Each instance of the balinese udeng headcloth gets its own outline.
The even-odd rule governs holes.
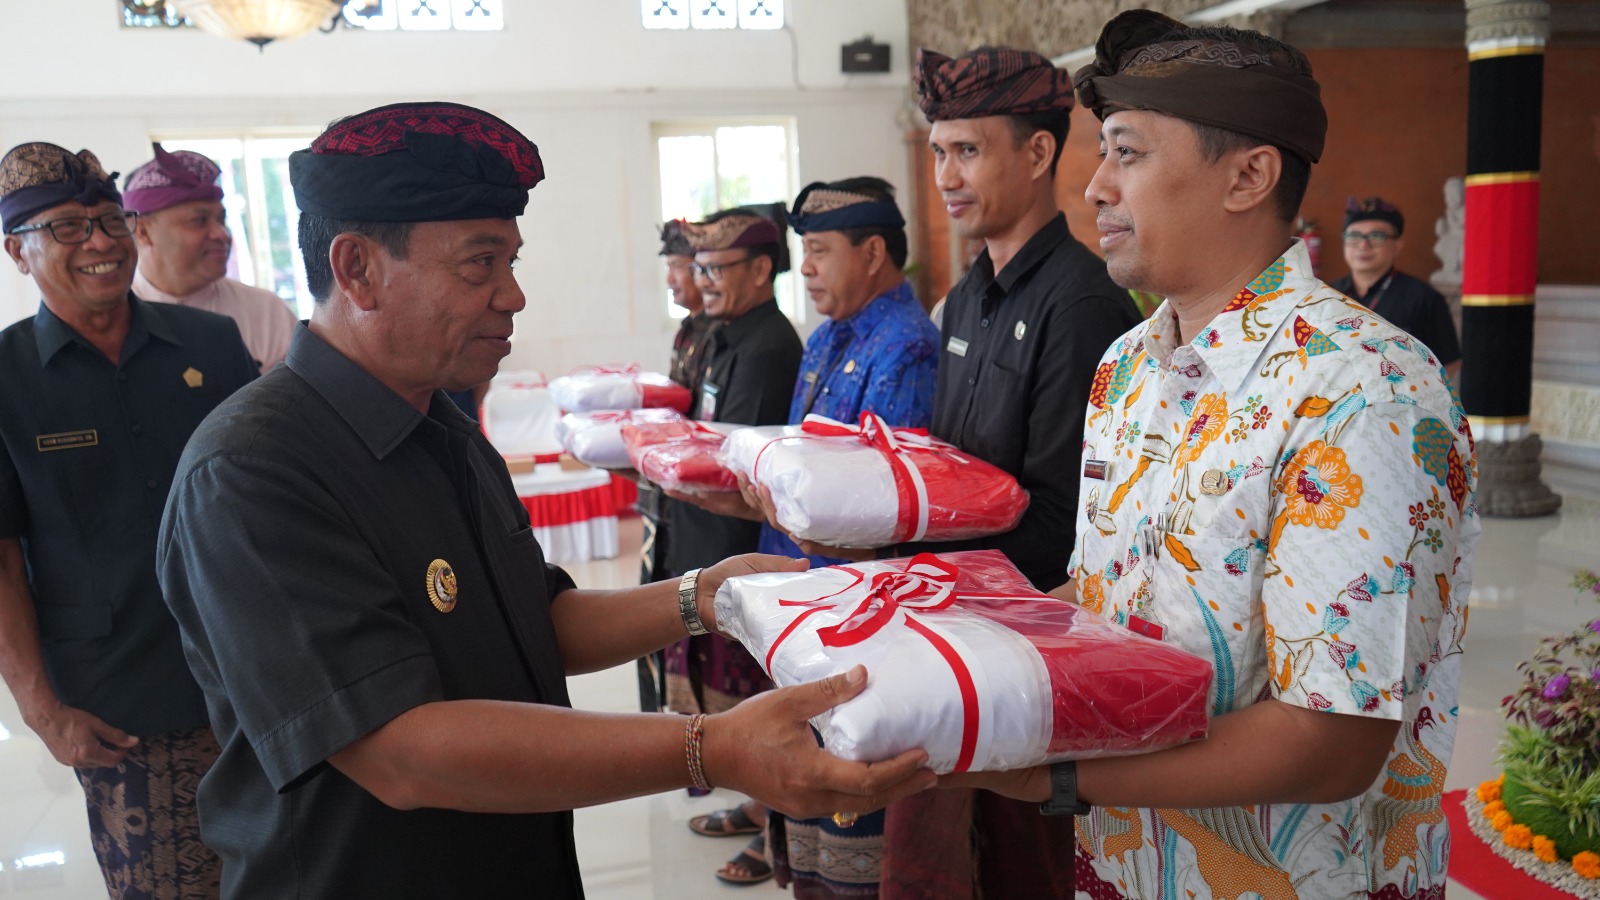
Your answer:
[[[1178,21],[1147,9],[1119,13],[1104,26],[1096,44],[1096,59],[1073,76],[1079,102],[1103,120],[1115,111],[1149,110],[1244,134],[1284,148],[1313,163],[1321,158],[1328,122],[1316,79],[1294,70],[1294,60],[1283,50],[1262,52],[1231,41],[1171,36],[1187,27]]]
[[[223,199],[223,190],[217,183],[221,173],[220,167],[206,156],[190,151],[168,152],[157,142],[153,146],[156,158],[136,169],[126,178],[123,195],[125,208],[143,215],[172,207],[186,202],[201,201],[215,202]]]
[[[790,225],[796,233],[801,234],[859,228],[903,228],[906,222],[896,203],[891,200],[881,200],[872,196],[833,188],[823,182],[814,182],[800,192],[789,215]]]
[[[926,49],[918,51],[913,73],[919,106],[930,122],[1004,115],[1015,115],[1072,109],[1074,104],[1072,81],[1069,74],[1038,53],[1011,48],[985,47],[954,58]]]
[[[371,222],[418,222],[517,217],[526,207],[529,190],[545,177],[537,147],[512,126],[483,110],[449,102],[393,103],[336,122],[306,149],[290,156],[290,176],[300,210],[337,220]]]
[[[121,196],[116,187],[117,173],[107,173],[93,153],[86,149],[74,154],[60,146],[41,141],[17,145],[0,158],[0,228],[7,232],[24,224],[37,213],[73,200],[91,207],[105,200],[120,204]]]

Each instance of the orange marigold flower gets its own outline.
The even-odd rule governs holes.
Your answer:
[[[1595,879],[1600,878],[1600,854],[1590,851],[1583,851],[1574,856],[1572,860],[1572,866],[1577,873],[1587,879]]]
[[[1506,845],[1516,849],[1528,849],[1532,846],[1533,836],[1531,829],[1527,825],[1517,824],[1512,824],[1503,831],[1502,840]]]
[[[1543,835],[1535,835],[1532,841],[1532,850],[1541,861],[1548,863],[1556,862],[1559,857],[1554,842]]]
[[[1335,529],[1343,518],[1345,509],[1358,506],[1363,492],[1362,478],[1350,470],[1344,451],[1318,440],[1303,447],[1284,469],[1279,488],[1286,500],[1285,512],[1289,521],[1298,525],[1313,525],[1325,529]]]
[[[1506,777],[1504,772],[1501,772],[1495,780],[1495,783],[1503,786]]]
[[[1482,816],[1487,819],[1491,819],[1497,814],[1506,810],[1506,808],[1502,800],[1495,800],[1488,803],[1483,807]]]
[[[1489,803],[1500,799],[1502,790],[1501,785],[1498,781],[1487,781],[1480,784],[1477,788],[1476,794],[1480,802]]]
[[[1503,832],[1515,823],[1511,814],[1507,811],[1502,811],[1495,814],[1491,819],[1491,826],[1498,832]]]

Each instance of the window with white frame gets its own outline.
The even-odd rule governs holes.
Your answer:
[[[658,163],[661,221],[680,219],[695,221],[724,208],[759,203],[789,203],[798,191],[793,120],[783,118],[655,123],[654,130]],[[774,286],[779,306],[792,321],[799,323],[805,318],[793,272],[778,276]],[[680,318],[686,313],[672,302],[663,284],[661,301],[671,317]],[[800,250],[791,232],[789,245],[794,266],[798,266]]]
[[[713,30],[743,29],[748,30],[774,30],[783,28],[785,24],[784,0],[640,0],[643,25],[647,29],[677,30],[688,29]]]
[[[229,264],[229,276],[277,294],[303,319],[311,316],[314,301],[308,287],[298,241],[298,210],[290,184],[288,158],[291,153],[309,146],[316,133],[259,133],[192,135],[158,135],[154,137],[168,151],[189,150],[206,156],[220,165],[227,223],[235,241]]]

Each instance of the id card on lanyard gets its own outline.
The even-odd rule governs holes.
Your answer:
[[[698,413],[699,421],[715,421],[718,395],[720,390],[718,386],[708,380],[702,384],[702,395]]]

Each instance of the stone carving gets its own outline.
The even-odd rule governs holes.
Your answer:
[[[1549,515],[1560,509],[1562,498],[1540,481],[1542,441],[1536,433],[1516,441],[1504,442],[1479,441],[1476,446],[1479,471],[1475,500],[1482,515],[1498,518],[1525,518]]]
[[[1466,12],[1466,42],[1469,47],[1480,42],[1502,40],[1513,38],[1532,38],[1542,45],[1548,41],[1550,29],[1550,3],[1546,0],[1465,0]]]
[[[1438,285],[1448,285],[1459,286],[1462,279],[1462,262],[1464,251],[1464,179],[1458,176],[1447,178],[1444,184],[1445,211],[1435,222],[1436,241],[1432,249],[1442,266],[1430,276],[1430,281]]]
[[[1093,44],[1106,20],[1131,5],[1121,0],[907,0],[912,48],[924,47],[955,55],[985,44],[1000,44],[1029,49],[1053,57]],[[1142,5],[1177,18],[1214,4],[1216,0],[1144,0]],[[1275,14],[1258,14],[1264,24]],[[1241,28],[1260,26],[1230,21]]]

